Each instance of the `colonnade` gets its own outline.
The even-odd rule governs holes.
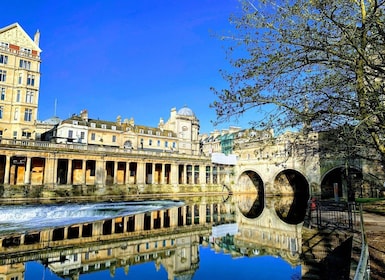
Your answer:
[[[190,159],[173,157],[168,158],[164,157],[122,157],[118,155],[95,155],[84,153],[71,154],[60,153],[55,152],[26,153],[9,153],[4,155],[0,155],[0,184],[7,185],[92,185],[100,186],[109,185],[149,185],[153,184],[166,185],[200,185],[223,184],[228,178],[228,173],[224,172],[223,167],[211,163],[207,158],[201,159]]]

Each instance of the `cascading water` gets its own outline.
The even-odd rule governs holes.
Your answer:
[[[42,205],[0,205],[0,234],[7,234],[15,232],[21,232],[59,226],[88,222],[121,216],[125,216],[168,208],[184,204],[181,202],[167,200],[169,201],[141,201],[119,202],[86,203],[82,204],[64,204]]]

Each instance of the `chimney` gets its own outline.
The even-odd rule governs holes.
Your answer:
[[[37,30],[34,36],[34,41],[37,46],[39,46],[40,36],[40,32],[41,31]]]

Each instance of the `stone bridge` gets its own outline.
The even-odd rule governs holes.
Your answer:
[[[234,167],[233,176],[228,183],[233,186],[234,192],[240,191],[257,192],[263,196],[276,195],[294,195],[318,197],[325,199],[331,198],[348,200],[357,197],[376,197],[384,195],[384,185],[385,179],[382,166],[375,156],[370,157],[354,156],[343,147],[335,147],[331,150],[324,146],[334,145],[331,143],[320,142],[317,134],[311,134],[306,139],[298,137],[289,141],[290,137],[278,138],[272,142],[260,141],[251,141],[241,144],[235,152],[237,156],[237,163]]]

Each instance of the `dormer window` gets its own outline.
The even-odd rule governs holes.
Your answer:
[[[96,127],[96,123],[92,123],[90,124],[91,128],[95,128]]]
[[[152,132],[152,130],[148,130],[148,134],[150,135],[154,134]]]
[[[113,130],[116,130],[116,126],[111,126],[112,131]]]
[[[78,125],[78,121],[77,120],[73,120],[73,125]]]
[[[107,125],[105,124],[101,124],[101,128],[104,129],[108,128],[107,127]]]

